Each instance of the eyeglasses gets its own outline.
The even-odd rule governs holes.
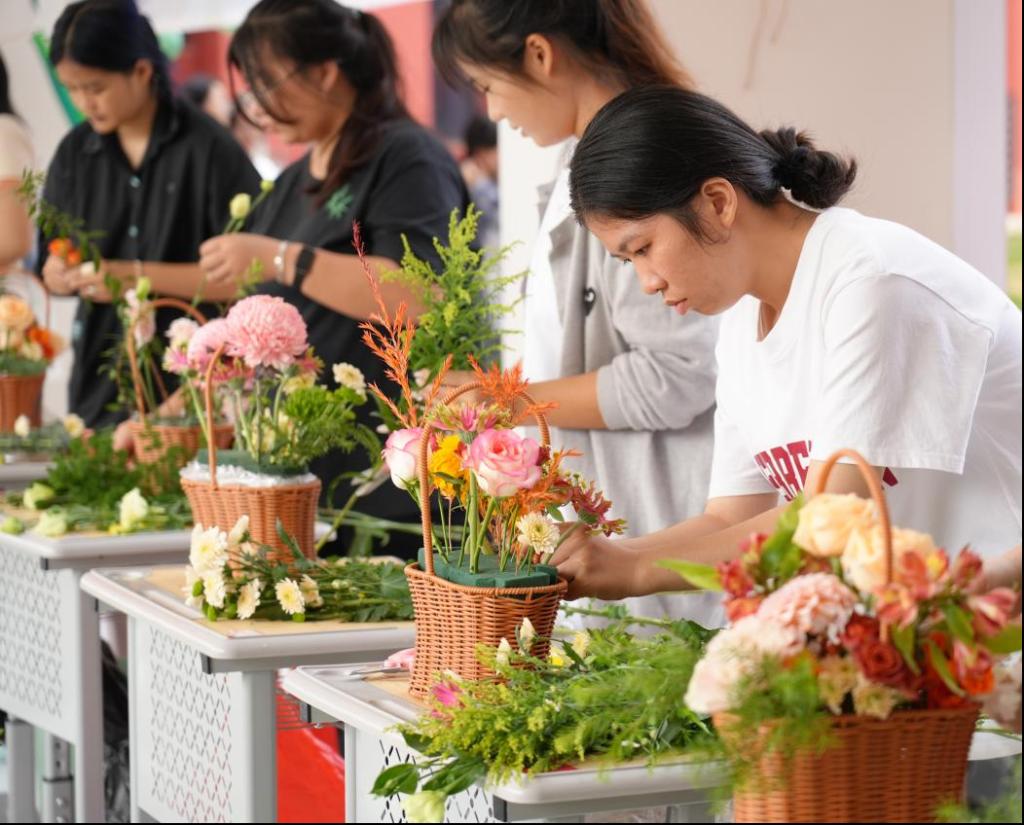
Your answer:
[[[235,97],[236,107],[250,119],[255,119],[267,113],[261,103],[260,98],[265,99],[290,79],[301,73],[305,67],[299,66],[275,81],[267,87],[261,88],[259,97],[250,89],[242,92]]]

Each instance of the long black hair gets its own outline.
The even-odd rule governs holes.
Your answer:
[[[50,61],[55,66],[66,58],[85,66],[112,72],[129,73],[140,59],[148,60],[153,66],[153,89],[158,99],[169,100],[172,95],[167,58],[161,50],[154,31],[147,17],[140,13],[134,0],[81,0],[68,5],[55,23],[51,38]]]
[[[674,86],[654,86],[627,91],[606,104],[589,124],[573,154],[570,169],[570,192],[573,211],[581,222],[591,216],[636,220],[659,214],[672,214],[697,238],[706,237],[690,202],[708,178],[723,177],[761,206],[772,206],[787,188],[794,199],[816,209],[836,205],[852,186],[857,170],[856,161],[816,148],[808,135],[790,128],[756,132],[732,111],[710,97]]]
[[[250,11],[232,38],[228,55],[229,64],[245,76],[265,111],[278,122],[288,122],[287,118],[273,110],[267,101],[259,96],[259,88],[271,85],[274,80],[266,75],[265,58],[269,54],[292,61],[299,70],[308,66],[333,60],[357,92],[354,107],[344,124],[330,160],[327,177],[318,188],[318,200],[322,203],[359,167],[371,159],[378,147],[383,126],[392,121],[410,117],[401,98],[396,56],[391,39],[382,23],[373,15],[339,5],[331,0],[261,0]]]
[[[494,69],[508,75],[524,77],[523,62],[526,38],[531,34],[540,34],[570,47],[578,60],[593,73],[625,88],[648,84],[669,84],[690,85],[689,78],[674,56],[644,0],[452,0],[435,27],[432,48],[435,64],[450,83],[462,79],[459,63],[465,63]]]
[[[0,114],[5,114],[16,115],[10,102],[8,77],[5,63],[3,59],[2,53],[0,53]]]

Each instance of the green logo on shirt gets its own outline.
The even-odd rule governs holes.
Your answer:
[[[350,187],[347,183],[334,192],[326,202],[324,207],[327,212],[332,218],[337,219],[341,218],[349,208],[353,200],[353,196]]]

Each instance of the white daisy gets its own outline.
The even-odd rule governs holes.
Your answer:
[[[361,396],[365,396],[366,392],[366,384],[364,375],[360,369],[349,363],[338,363],[333,365],[332,371],[335,382],[339,385],[351,389]]]
[[[208,573],[202,576],[204,596],[208,604],[218,609],[223,609],[227,593],[227,588],[222,572],[218,571]]]
[[[193,530],[191,538],[189,561],[201,577],[212,572],[219,573],[228,560],[228,545],[226,533],[214,526],[204,530],[201,524],[196,524]]]
[[[257,578],[252,580],[241,588],[239,595],[237,607],[237,615],[239,619],[249,619],[255,612],[260,603],[260,598],[262,590],[262,582]]]
[[[234,526],[229,533],[227,539],[228,546],[233,548],[241,544],[245,536],[249,531],[250,518],[248,514],[243,514],[236,522]]]
[[[83,419],[79,416],[75,414],[68,414],[62,420],[62,424],[67,434],[72,438],[78,438],[84,432],[85,426]]]
[[[149,512],[149,506],[138,487],[131,490],[122,497],[119,503],[119,526],[126,531],[131,531],[145,519]]]
[[[312,578],[307,575],[303,575],[299,584],[305,604],[313,608],[321,607],[324,603],[319,591],[317,583]]]
[[[275,584],[275,596],[283,611],[289,615],[301,614],[305,612],[305,603],[302,591],[299,585],[293,579],[287,578]]]

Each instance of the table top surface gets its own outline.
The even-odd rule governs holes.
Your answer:
[[[262,620],[207,620],[199,611],[184,604],[184,565],[92,570],[84,576],[81,583],[83,590],[116,610],[148,623],[195,648],[202,654],[217,661],[264,660],[281,661],[282,666],[296,666],[311,658],[322,660],[323,656],[333,653],[351,654],[365,651],[368,658],[413,646],[415,637],[413,622],[347,623],[333,620],[297,622]]]

